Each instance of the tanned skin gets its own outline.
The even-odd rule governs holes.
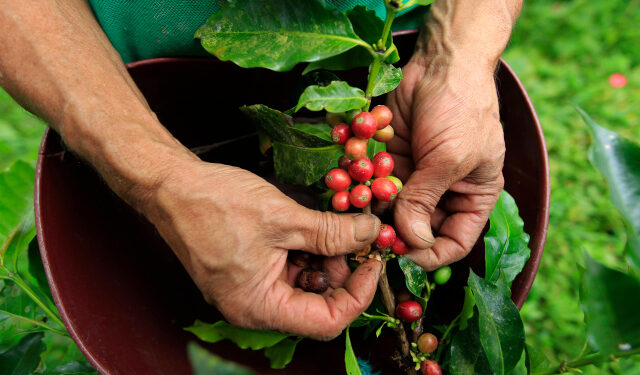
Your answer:
[[[380,223],[376,216],[324,213],[303,208],[257,175],[235,167],[203,162],[173,137],[157,119],[126,70],[121,59],[97,23],[86,0],[5,0],[0,8],[0,83],[19,103],[48,122],[57,131],[72,151],[92,165],[114,192],[153,223],[199,287],[207,301],[215,305],[231,323],[244,327],[273,329],[321,339],[334,338],[369,305],[375,293],[381,264],[373,260],[350,272],[343,255],[362,249],[376,238]],[[388,145],[396,158],[396,173],[407,182],[396,203],[396,227],[412,248],[409,257],[430,270],[464,257],[476,240],[501,189],[504,148],[493,75],[498,58],[506,44],[521,5],[520,1],[493,1],[436,0],[411,62],[402,70],[406,78],[397,91],[389,96],[397,137]],[[303,292],[293,286],[299,269],[285,261],[290,248],[327,256],[324,264],[330,275],[331,287],[321,295]],[[452,193],[446,200],[439,199],[447,189]],[[434,242],[431,225],[439,232]]]

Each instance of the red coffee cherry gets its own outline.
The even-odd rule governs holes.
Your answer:
[[[368,180],[373,176],[374,172],[374,165],[369,159],[365,157],[356,160],[351,163],[348,170],[350,177],[359,182],[364,182]]]
[[[391,247],[391,250],[394,254],[399,255],[403,255],[407,253],[409,249],[405,242],[398,236],[397,235]]]
[[[351,179],[346,171],[338,168],[334,168],[327,173],[325,177],[325,184],[331,189],[337,191],[343,191],[347,189],[351,184]]]
[[[422,375],[442,375],[442,372],[438,363],[432,360],[427,360],[421,363],[421,371]]]
[[[349,138],[345,144],[345,155],[352,160],[356,160],[361,158],[366,157],[367,154],[368,140],[355,137],[351,137],[353,138]]]
[[[318,293],[322,293],[328,289],[329,283],[329,278],[328,274],[322,271],[316,270],[312,268],[304,268],[298,276],[298,285],[304,290],[308,292]]]
[[[393,138],[394,134],[394,130],[392,126],[390,125],[389,125],[384,128],[375,132],[373,138],[377,141],[385,143],[389,141]]]
[[[371,185],[371,189],[374,195],[378,200],[385,201],[390,201],[396,198],[397,194],[397,187],[393,182],[388,179],[384,178],[376,178]]]
[[[331,131],[331,138],[334,143],[339,144],[345,144],[352,134],[350,127],[344,123],[340,123],[334,127]]]
[[[350,206],[349,196],[349,192],[347,191],[341,191],[335,193],[332,198],[332,206],[334,210],[341,212],[348,210]]]
[[[392,113],[388,107],[384,105],[378,105],[372,109],[370,113],[376,120],[377,125],[377,129],[380,130],[388,126],[392,119]]]
[[[347,170],[348,172],[348,168],[349,166],[352,162],[352,160],[345,156],[341,156],[338,161],[338,165],[340,169]]]
[[[414,301],[405,301],[398,304],[396,308],[396,317],[403,321],[408,323],[413,322],[419,319],[422,315],[422,308],[420,304]]]
[[[354,187],[350,192],[349,197],[350,203],[354,206],[358,208],[362,208],[366,206],[371,200],[372,194],[370,188],[364,185],[360,184]]]
[[[383,249],[390,248],[393,244],[396,238],[396,233],[392,226],[386,224],[382,224],[377,238],[374,242],[374,247],[378,249]]]
[[[394,162],[392,157],[389,153],[385,152],[378,152],[374,157],[372,161],[374,166],[374,170],[373,177],[385,177],[391,174],[394,167]]]
[[[362,139],[367,139],[372,138],[375,133],[377,129],[377,124],[375,119],[371,113],[367,112],[362,112],[354,117],[352,124],[352,130],[355,136]]]
[[[422,353],[429,354],[433,353],[437,349],[438,345],[438,340],[434,334],[430,333],[423,333],[418,337],[417,344],[418,348]]]

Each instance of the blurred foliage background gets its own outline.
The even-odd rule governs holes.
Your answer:
[[[597,122],[633,140],[640,141],[640,0],[609,0],[605,1],[583,0],[561,1],[537,0],[526,2],[504,57],[517,73],[528,91],[536,108],[545,132],[550,157],[552,190],[550,227],[545,252],[539,272],[530,295],[522,311],[529,343],[543,350],[554,362],[575,357],[583,349],[585,333],[582,314],[578,302],[579,264],[584,252],[612,267],[623,268],[624,227],[621,219],[609,200],[605,181],[589,163],[587,154],[590,138],[587,128],[572,105],[582,106]],[[19,158],[35,165],[38,147],[44,128],[42,122],[19,107],[8,94],[0,89],[0,171],[6,168]],[[640,374],[640,362],[638,358],[625,360],[600,368],[585,368],[587,374]],[[70,340],[50,335],[45,361],[54,362],[72,351]],[[628,78],[627,86],[620,88],[612,87],[607,79],[613,73],[620,73]]]

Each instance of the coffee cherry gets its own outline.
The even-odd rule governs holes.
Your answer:
[[[352,160],[356,160],[361,158],[366,157],[367,154],[368,140],[355,137],[351,137],[353,138],[349,138],[345,144],[345,155]]]
[[[384,128],[375,132],[373,138],[377,141],[385,143],[390,141],[394,136],[394,131],[393,126],[389,125]]]
[[[400,193],[403,187],[402,181],[398,178],[394,176],[386,176],[385,178],[389,179],[391,181],[396,185],[397,191],[399,193]]]
[[[293,264],[299,267],[305,268],[308,267],[312,259],[311,254],[303,251],[296,250],[292,250],[288,252],[288,260]]]
[[[427,360],[421,363],[421,371],[422,375],[442,375],[442,372],[438,363],[432,360]]]
[[[337,113],[327,112],[325,117],[328,124],[332,127],[334,127],[339,124],[343,122],[343,117],[344,113]]]
[[[429,354],[433,353],[437,348],[438,344],[438,340],[434,334],[428,333],[423,333],[418,337],[417,344],[418,348],[422,353]]]
[[[351,137],[352,133],[350,127],[344,123],[340,123],[335,126],[331,131],[331,138],[334,143],[339,144],[345,144],[347,140]]]
[[[385,152],[378,152],[374,157],[372,161],[374,168],[373,177],[385,177],[389,175],[392,171],[394,167],[394,162],[392,157],[389,153]]]
[[[380,130],[388,126],[392,119],[392,113],[387,106],[383,105],[378,105],[372,109],[370,113],[376,120],[377,125],[377,129]]]
[[[337,191],[343,191],[347,189],[351,184],[351,179],[346,171],[338,168],[334,168],[327,173],[325,177],[325,184],[331,189]]]
[[[348,210],[350,206],[349,197],[349,192],[347,191],[341,191],[335,193],[332,198],[332,206],[334,210],[341,212]]]
[[[374,195],[378,200],[385,201],[390,201],[396,198],[397,194],[397,187],[393,182],[388,179],[384,178],[376,178],[371,185],[371,189]]]
[[[366,206],[371,200],[372,194],[370,188],[364,185],[360,184],[355,186],[350,192],[349,197],[350,203],[354,206],[358,208],[362,208]]]
[[[370,179],[374,173],[374,166],[370,160],[366,157],[355,160],[351,163],[348,170],[350,177],[359,182],[364,182]]]
[[[384,249],[388,248],[392,246],[396,238],[396,233],[392,226],[385,224],[381,225],[379,233],[377,238],[374,242],[374,247],[378,249]]]
[[[348,172],[348,168],[349,166],[352,162],[352,160],[345,156],[341,156],[338,161],[338,165],[340,169],[347,170]]]
[[[352,123],[352,130],[355,136],[362,139],[368,139],[372,137],[375,133],[377,129],[376,119],[368,112],[362,112],[355,117]]]
[[[448,266],[443,266],[435,271],[433,275],[434,279],[436,283],[441,285],[447,283],[450,278],[452,274],[452,269]]]
[[[419,319],[422,315],[422,308],[420,304],[414,301],[406,301],[398,304],[396,308],[396,316],[401,320],[408,323],[413,322]]]
[[[313,268],[304,268],[298,276],[298,284],[304,291],[316,293],[322,293],[328,289],[329,285],[329,278],[328,274],[322,271],[311,269]]]
[[[344,113],[343,117],[345,121],[347,124],[351,124],[356,116],[360,113],[363,112],[359,109],[353,109],[355,110],[351,110]]]
[[[405,242],[398,236],[397,235],[391,247],[391,250],[394,254],[399,255],[403,255],[407,253],[409,249]]]
[[[400,290],[395,293],[395,299],[397,303],[401,303],[402,302],[412,300],[413,296],[406,287],[402,287]]]

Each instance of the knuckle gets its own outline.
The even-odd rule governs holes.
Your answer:
[[[316,225],[317,230],[315,230],[313,235],[314,239],[313,243],[314,243],[317,249],[327,256],[332,256],[340,242],[341,233],[340,222],[335,214],[328,212],[323,212],[318,215],[318,219]]]

